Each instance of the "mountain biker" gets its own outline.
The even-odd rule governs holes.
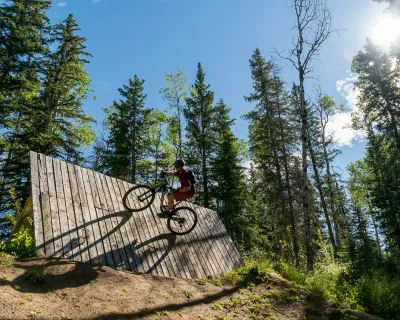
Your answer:
[[[168,194],[168,203],[165,213],[159,213],[159,217],[163,218],[167,217],[166,213],[169,213],[173,206],[174,200],[178,201],[182,201],[187,200],[193,197],[196,193],[196,188],[194,176],[193,172],[184,168],[185,164],[183,160],[179,159],[174,162],[174,166],[176,170],[175,172],[165,172],[169,176],[174,176],[179,178],[181,186],[179,189],[174,192]]]

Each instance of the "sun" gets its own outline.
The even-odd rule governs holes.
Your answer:
[[[388,16],[385,16],[378,22],[373,26],[372,34],[371,38],[373,42],[383,48],[389,48],[400,36],[400,18],[396,18]]]

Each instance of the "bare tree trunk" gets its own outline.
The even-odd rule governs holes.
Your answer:
[[[309,213],[308,192],[308,186],[307,182],[308,178],[307,169],[308,169],[307,158],[307,141],[306,143],[307,138],[306,129],[308,125],[307,122],[307,116],[302,115],[302,136],[301,134],[302,142],[302,186],[303,192],[302,197],[303,201],[303,211],[305,224],[306,238],[307,269],[311,272],[313,270],[314,262],[312,249],[311,242],[311,226]],[[306,110],[304,110],[303,113],[306,114]]]
[[[285,58],[291,62],[298,72],[299,77],[300,99],[299,104],[301,116],[302,127],[301,131],[302,149],[302,167],[303,211],[305,223],[306,243],[307,267],[309,271],[313,270],[314,262],[311,243],[311,231],[309,211],[307,178],[308,180],[307,169],[307,130],[308,126],[307,119],[307,113],[304,86],[304,80],[306,75],[312,72],[311,62],[318,54],[322,45],[332,32],[331,27],[331,16],[324,0],[292,0],[292,7],[295,9],[296,19],[295,27],[297,31],[296,37],[293,40],[295,47],[290,52],[290,56]]]

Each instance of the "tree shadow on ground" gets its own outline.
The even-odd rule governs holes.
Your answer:
[[[22,269],[25,271],[18,277],[12,281],[5,279],[0,279],[0,286],[4,286],[8,285],[18,289],[20,292],[42,293],[57,290],[82,286],[95,281],[101,273],[105,272],[104,266],[95,265],[88,263],[68,260],[63,258],[45,257],[36,257],[38,258],[20,259],[16,259],[11,268]],[[143,255],[149,254],[152,249],[149,245],[155,242],[166,239],[168,244],[159,258],[145,273],[149,274],[161,263],[170,252],[176,241],[176,236],[171,234],[161,234],[146,241],[138,245],[137,248],[144,248]],[[32,285],[26,279],[27,275],[34,271],[44,274],[44,283],[37,285]],[[117,254],[117,249],[108,254]]]
[[[90,320],[112,320],[135,319],[147,316],[156,314],[157,312],[168,311],[177,311],[181,309],[193,306],[204,304],[208,304],[220,299],[223,297],[232,295],[240,289],[238,287],[234,287],[229,289],[225,289],[218,293],[213,295],[209,295],[201,299],[194,300],[179,304],[171,304],[153,308],[144,308],[132,313],[111,313],[90,318]]]

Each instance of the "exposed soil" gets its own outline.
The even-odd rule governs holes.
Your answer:
[[[38,258],[14,260],[11,256],[2,256],[0,260],[0,319],[189,319],[224,319],[283,319],[287,320],[298,319],[370,319],[380,319],[366,314],[352,311],[339,312],[335,304],[292,285],[273,272],[268,282],[249,288],[239,288],[225,285],[209,280],[188,280],[176,278],[164,278],[143,274],[137,274],[61,259]],[[33,284],[25,277],[34,270],[44,274],[44,280],[39,284]]]

